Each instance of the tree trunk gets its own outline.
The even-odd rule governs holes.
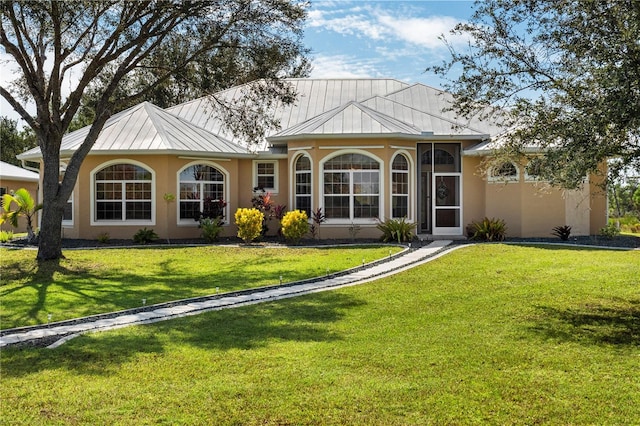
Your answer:
[[[50,203],[49,207],[45,204],[42,211],[42,219],[40,229],[38,251],[37,259],[41,261],[52,260],[63,258],[62,249],[62,240],[61,236],[62,228],[63,209],[56,207],[56,203]]]

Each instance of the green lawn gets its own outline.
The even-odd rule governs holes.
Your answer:
[[[391,246],[356,246],[340,248],[277,248],[257,247],[207,246],[194,248],[150,248],[65,251],[66,258],[58,263],[49,262],[39,265],[35,259],[35,251],[0,249],[0,300],[2,304],[0,327],[4,329],[21,326],[47,323],[49,313],[54,321],[138,307],[144,303],[151,304],[206,295],[248,288],[276,284],[281,280],[288,282],[319,276],[361,265],[363,261],[370,262],[399,252],[402,248]]]
[[[478,245],[464,248],[409,271],[363,285],[164,322],[78,337],[55,349],[3,349],[0,415],[9,424],[109,424],[323,425],[514,424],[637,424],[640,419],[640,293],[639,288],[640,252],[492,245]]]

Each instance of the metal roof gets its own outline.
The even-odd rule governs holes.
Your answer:
[[[250,155],[247,149],[223,137],[212,133],[180,117],[174,115],[148,102],[144,102],[114,115],[107,120],[91,151],[94,154],[120,152],[136,152],[148,154],[165,153],[200,153],[234,155]],[[90,125],[62,137],[61,156],[71,155],[82,144],[90,130]],[[21,159],[40,158],[40,149],[36,148],[17,156]]]
[[[15,180],[29,181],[36,182],[39,180],[39,174],[8,163],[0,161],[0,179]]]

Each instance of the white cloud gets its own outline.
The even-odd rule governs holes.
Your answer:
[[[311,73],[311,78],[372,78],[384,76],[382,74],[372,61],[365,61],[345,55],[318,55],[313,60],[313,69]]]

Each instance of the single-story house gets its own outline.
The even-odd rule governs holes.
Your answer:
[[[266,135],[264,146],[254,149],[228,132],[218,115],[212,114],[208,96],[165,109],[144,102],[110,117],[82,167],[64,221],[64,237],[92,239],[105,232],[112,238],[131,238],[141,227],[153,228],[161,238],[192,238],[201,235],[195,219],[210,200],[225,200],[225,236],[237,234],[232,215],[238,207],[251,207],[251,200],[260,190],[268,191],[276,204],[309,212],[321,208],[327,217],[321,228],[321,238],[349,237],[349,229],[359,228],[358,238],[379,237],[378,220],[404,218],[417,224],[416,232],[425,238],[465,237],[467,223],[487,217],[505,219],[509,236],[526,237],[549,236],[554,226],[571,225],[573,235],[594,234],[607,223],[607,198],[597,185],[597,177],[590,176],[580,191],[564,191],[551,188],[535,176],[535,171],[522,164],[500,164],[487,175],[478,171],[482,160],[492,156],[492,145],[502,130],[488,121],[458,119],[454,113],[446,110],[452,95],[422,84],[410,84],[392,79],[289,79],[298,97],[294,105],[282,105],[272,110],[281,127]],[[88,133],[88,127],[65,135],[61,149],[62,167]],[[19,155],[21,160],[42,161],[38,147]],[[220,98],[235,99],[243,92],[240,86],[217,94]]]
[[[5,162],[0,161],[0,197],[7,193],[12,193],[21,188],[27,189],[37,204],[38,200],[38,194],[39,174]],[[0,230],[16,232],[26,232],[26,219],[20,218],[18,222],[18,228],[14,228],[8,223],[4,223],[0,225]],[[12,208],[14,210],[15,204]]]

